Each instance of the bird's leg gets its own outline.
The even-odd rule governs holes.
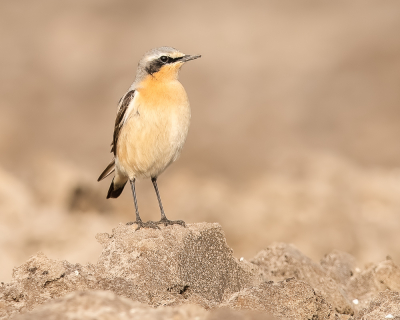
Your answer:
[[[161,213],[161,220],[155,223],[160,224],[164,224],[165,226],[174,224],[178,224],[183,226],[186,227],[186,225],[184,221],[180,220],[172,221],[167,219],[166,215],[165,215],[161,200],[156,180],[158,179],[156,178],[151,178],[158,200]]]
[[[159,229],[159,227],[155,223],[151,221],[144,223],[142,221],[140,217],[138,207],[136,195],[135,186],[135,179],[131,180],[129,180],[130,182],[131,187],[134,200],[135,209],[136,213],[136,221],[134,222],[128,222],[127,225],[137,224],[137,226],[136,230],[147,227],[150,228]]]

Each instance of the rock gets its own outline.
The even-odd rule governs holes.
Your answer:
[[[261,279],[255,275],[257,267],[247,263],[243,263],[234,258],[232,250],[228,247],[220,225],[216,224],[199,223],[190,225],[186,228],[177,225],[155,229],[141,229],[136,232],[134,226],[120,225],[114,229],[112,235],[103,234],[96,236],[104,248],[96,266],[97,274],[103,288],[131,298],[154,306],[181,303],[188,299],[201,300],[208,306],[214,306],[219,304],[223,298],[246,287],[260,283]]]
[[[352,315],[354,312],[351,303],[343,289],[329,276],[326,270],[296,249],[294,246],[282,243],[272,245],[266,249],[259,252],[251,262],[258,266],[264,273],[264,278],[270,280],[279,281],[293,277],[296,279],[301,280],[307,283],[326,299],[335,309],[339,314],[348,314]]]
[[[390,258],[377,264],[373,264],[365,270],[355,274],[348,283],[346,290],[350,299],[357,299],[359,303],[356,308],[359,310],[368,306],[368,305],[378,293],[388,289],[392,291],[400,291],[400,269]]]
[[[47,258],[43,253],[39,252],[38,254],[32,257],[25,263],[19,267],[14,269],[13,276],[13,281],[0,287],[0,301],[3,301],[4,305],[3,313],[9,315],[26,310],[31,310],[39,304],[42,304],[52,299],[60,297],[70,292],[78,290],[84,290],[90,288],[95,288],[97,285],[96,278],[90,275],[94,273],[90,265],[86,267],[71,264],[66,261],[59,261]]]
[[[98,234],[97,238],[103,247],[103,251],[96,265],[83,266],[67,262],[49,259],[43,253],[39,253],[14,270],[12,283],[0,286],[0,313],[4,317],[23,311],[30,311],[36,306],[74,291],[91,290],[109,290],[120,296],[126,297],[153,306],[161,306],[193,303],[208,308],[218,306],[224,298],[247,287],[259,284],[262,281],[258,267],[248,262],[240,262],[232,256],[232,251],[227,245],[223,232],[218,224],[199,223],[190,225],[186,228],[179,226],[162,226],[158,229],[141,229],[136,231],[134,226],[119,225],[111,234]]]
[[[327,275],[333,279],[344,287],[347,285],[351,278],[356,272],[356,259],[351,255],[347,253],[337,250],[335,250],[325,256],[320,262],[321,266],[324,268],[327,273]]]
[[[98,234],[97,238],[104,249],[96,264],[83,265],[50,259],[40,252],[14,270],[12,283],[0,285],[0,319],[29,312],[39,318],[48,312],[50,317],[57,317],[56,309],[92,314],[90,306],[96,300],[103,301],[110,311],[130,319],[138,314],[154,319],[176,316],[177,320],[183,314],[199,314],[198,319],[262,319],[321,319],[350,320],[354,310],[366,315],[388,310],[398,310],[379,306],[391,306],[398,297],[394,291],[400,291],[400,269],[390,258],[361,272],[356,270],[354,259],[345,253],[334,251],[321,260],[321,265],[313,262],[291,245],[275,244],[262,251],[250,262],[237,260],[228,246],[220,225],[208,223],[189,224],[186,228],[177,225],[152,229],[135,230],[135,226],[118,225],[110,234]],[[384,302],[369,303],[383,290],[391,290],[377,297]],[[107,290],[109,293],[93,293],[93,290]],[[349,300],[358,302],[351,305]]]
[[[315,292],[307,283],[292,278],[276,283],[272,281],[263,283],[258,286],[251,288],[247,288],[232,295],[223,305],[235,309],[245,309],[261,311],[269,313],[280,319],[302,320],[303,319],[335,319],[334,311],[324,298]]]
[[[355,320],[364,320],[387,319],[391,319],[400,320],[400,293],[387,290],[386,291],[379,293],[378,296],[371,301],[368,307],[361,310]]]

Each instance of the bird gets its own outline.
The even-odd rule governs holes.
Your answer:
[[[191,113],[190,105],[185,89],[178,79],[180,69],[186,62],[202,57],[198,55],[187,55],[174,48],[165,46],[152,49],[145,53],[138,64],[135,80],[119,101],[111,146],[112,160],[99,177],[98,182],[114,172],[114,176],[107,194],[107,199],[119,197],[129,180],[134,201],[136,220],[127,224],[137,224],[136,230],[143,228],[153,228],[158,229],[160,224],[167,226],[177,224],[185,227],[185,222],[181,220],[172,221],[166,218],[157,184],[157,177],[171,164],[178,159],[186,139],[190,123]],[[158,201],[162,218],[158,221],[143,222],[139,214],[135,185],[136,179],[151,179]]]

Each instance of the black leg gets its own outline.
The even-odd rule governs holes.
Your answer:
[[[161,213],[161,220],[166,219],[168,220],[165,215],[161,200],[161,199],[158,188],[156,180],[156,178],[152,178],[151,180],[153,184],[157,197]]]
[[[141,228],[146,227],[152,228],[159,229],[157,225],[153,222],[150,221],[146,223],[143,223],[140,217],[138,207],[136,195],[135,186],[135,179],[131,180],[130,179],[130,183],[133,196],[134,200],[135,209],[136,215],[136,221],[134,222],[128,222],[127,225],[137,224],[138,227],[135,229],[137,230]]]
[[[161,220],[155,223],[159,224],[163,224],[167,226],[168,225],[177,224],[181,225],[185,227],[186,225],[184,221],[180,220],[172,221],[167,219],[162,204],[161,199],[158,188],[156,180],[158,179],[156,178],[151,178],[157,197],[158,200],[161,213]]]
[[[136,222],[142,222],[141,218],[140,217],[138,207],[136,194],[135,187],[135,179],[131,180],[130,179],[130,183],[133,196],[134,200],[135,209],[136,215]]]

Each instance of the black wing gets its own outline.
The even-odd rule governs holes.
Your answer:
[[[132,91],[127,92],[120,101],[121,101],[118,110],[115,122],[114,132],[113,136],[113,140],[111,144],[111,151],[116,157],[116,148],[119,136],[119,134],[124,122],[124,118],[129,105],[133,99],[135,94],[135,90],[130,90]]]
[[[113,172],[115,171],[115,159],[112,159],[112,160],[103,172],[102,172],[97,181],[101,181]]]

